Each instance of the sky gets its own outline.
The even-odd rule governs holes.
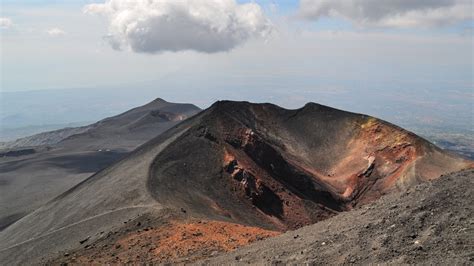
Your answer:
[[[340,108],[387,117],[397,122],[397,117],[416,116],[417,121],[464,124],[471,129],[473,125],[473,60],[473,8],[471,0],[302,0],[298,1],[166,0],[55,1],[51,0],[2,0],[0,19],[1,47],[1,90],[3,94],[24,91],[74,89],[93,96],[95,90],[109,89],[138,95],[142,93],[148,95],[151,89],[157,96],[181,102],[192,102],[204,108],[217,99],[231,99],[273,102],[294,109],[309,101],[318,102]]]

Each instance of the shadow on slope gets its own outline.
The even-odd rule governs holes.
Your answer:
[[[86,238],[93,244],[109,235],[121,234],[133,238],[137,232],[123,225],[152,214],[153,219],[163,221],[176,217],[183,219],[213,220],[281,231],[297,228],[329,218],[341,212],[373,201],[390,192],[403,190],[421,182],[437,178],[444,173],[472,167],[472,163],[446,153],[415,135],[391,124],[368,116],[346,112],[315,104],[309,104],[297,110],[287,110],[271,104],[253,104],[245,102],[218,102],[205,111],[179,124],[138,148],[120,161],[97,173],[34,212],[13,224],[0,233],[0,257],[8,263],[31,263],[45,256],[53,256],[64,250],[79,250],[84,248],[82,240]]]

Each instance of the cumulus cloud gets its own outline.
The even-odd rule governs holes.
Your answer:
[[[239,4],[232,0],[108,0],[102,4],[90,4],[84,7],[84,12],[105,15],[109,21],[109,33],[106,38],[112,47],[118,50],[129,47],[135,52],[150,53],[156,53],[164,51],[175,51],[193,50],[207,53],[211,53],[230,50],[251,38],[258,37],[264,37],[271,32],[271,23],[264,15],[260,5],[253,3]]]
[[[54,37],[62,36],[66,34],[67,33],[63,30],[59,28],[50,28],[52,29],[48,29],[46,32],[49,36]]]
[[[321,17],[342,17],[350,20],[359,26],[392,27],[425,27],[444,26],[473,18],[472,7],[472,0],[397,0],[387,1],[373,0],[333,0],[329,1],[321,0],[300,0],[299,12],[304,18],[311,19],[317,19]]]
[[[6,28],[4,29],[10,28],[13,24],[12,20],[9,18],[4,17],[0,17],[0,28]]]

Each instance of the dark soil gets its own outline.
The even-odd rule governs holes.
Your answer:
[[[273,239],[237,255],[220,259],[215,263],[244,262],[291,262],[348,263],[437,261],[435,255],[422,253],[433,250],[442,258],[446,257],[445,251],[437,247],[443,241],[465,253],[466,237],[453,240],[443,234],[456,219],[461,219],[457,234],[467,234],[467,220],[473,209],[455,211],[457,206],[472,208],[464,200],[470,200],[472,181],[452,178],[460,189],[445,196],[429,185],[414,187],[421,183],[436,179],[441,175],[472,167],[472,162],[444,152],[429,142],[388,122],[364,115],[351,113],[312,103],[293,111],[270,104],[223,101],[173,127],[139,147],[119,161],[93,175],[0,232],[0,260],[5,264],[32,264],[86,248],[82,242],[86,237],[91,254],[79,253],[84,264],[97,258],[102,263],[129,263],[155,262],[154,258],[144,257],[146,250],[133,246],[115,261],[103,260],[99,244],[104,234],[117,233],[120,250],[130,240],[140,239],[141,234],[127,230],[130,225],[123,222],[153,214],[152,219],[170,223],[173,229],[169,230],[154,225],[143,244],[168,245],[161,232],[198,228],[210,236],[196,236],[197,243],[206,239],[226,246],[225,234],[234,232],[237,240],[239,225],[260,230],[285,232],[316,223],[315,227],[308,227]],[[170,115],[168,109],[141,117],[136,109],[113,118],[103,120],[96,125],[103,125],[80,136],[71,137],[60,143],[64,149],[86,143],[89,148],[99,144],[114,143],[125,145],[129,139],[110,137],[119,131],[116,123],[126,121],[126,129],[135,140],[149,121],[176,121],[183,117]],[[185,240],[174,249],[183,250],[176,258],[158,252],[157,256],[164,256],[166,262],[180,262],[184,259],[199,256],[216,256],[213,243],[192,244]],[[173,224],[166,213],[185,215],[184,223],[194,220],[210,221],[211,225],[225,223],[223,234],[211,230],[215,226]],[[376,207],[361,208],[390,193],[397,196],[383,199]],[[246,244],[256,239],[257,234],[240,239]],[[408,190],[409,194],[395,194]],[[118,255],[106,247],[105,251]],[[140,255],[135,261],[131,255]],[[74,164],[64,164],[74,169]],[[410,258],[413,253],[418,260]],[[470,258],[461,257],[460,262]]]
[[[327,220],[249,246],[204,262],[213,264],[244,263],[275,263],[291,264],[295,263],[336,264],[358,264],[362,265],[383,263],[396,264],[404,264],[473,265],[474,258],[474,169],[444,176],[433,182],[420,184],[402,193],[396,193],[383,197],[375,203],[337,216]]]
[[[0,232],[14,222],[80,182],[96,172],[118,161],[134,149],[179,123],[182,120],[199,112],[199,107],[189,104],[170,103],[158,98],[147,104],[130,110],[116,116],[107,118],[85,127],[69,128],[42,133],[28,137],[0,146]],[[26,146],[34,146],[31,148],[21,148]]]

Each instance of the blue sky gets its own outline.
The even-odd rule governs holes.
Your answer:
[[[103,10],[107,5],[93,6],[86,15],[84,7],[92,3],[103,4],[105,1],[22,1],[2,0],[1,16],[4,24],[1,29],[1,92],[55,89],[75,89],[90,93],[95,89],[119,88],[149,95],[150,88],[156,90],[156,97],[163,95],[172,100],[194,102],[204,107],[215,100],[224,98],[257,101],[269,101],[296,108],[308,101],[315,101],[345,109],[376,114],[398,113],[397,107],[415,106],[420,120],[432,119],[441,123],[454,119],[441,115],[446,110],[465,113],[459,124],[472,124],[473,80],[473,18],[465,9],[473,6],[470,1],[458,0],[408,1],[423,3],[415,6],[392,5],[372,7],[369,0],[348,1],[336,0],[329,2],[315,0],[297,1],[237,1],[237,6],[227,5],[225,11],[215,10],[203,0],[202,10],[215,14],[201,19],[201,27],[222,28],[221,35],[192,39],[196,31],[209,32],[198,27],[191,31],[178,25],[158,23],[152,12],[142,17],[139,10]],[[253,2],[264,14],[252,9],[254,20],[250,21],[239,8]],[[141,28],[151,33],[147,35],[140,31],[126,35],[124,30],[141,22]],[[216,20],[223,11],[235,17],[238,21]],[[131,15],[124,21],[113,20],[125,11]],[[170,17],[187,22],[169,12]],[[188,6],[183,4],[180,8],[187,10]],[[236,32],[225,31],[234,27]],[[236,23],[230,27],[224,23]]]

